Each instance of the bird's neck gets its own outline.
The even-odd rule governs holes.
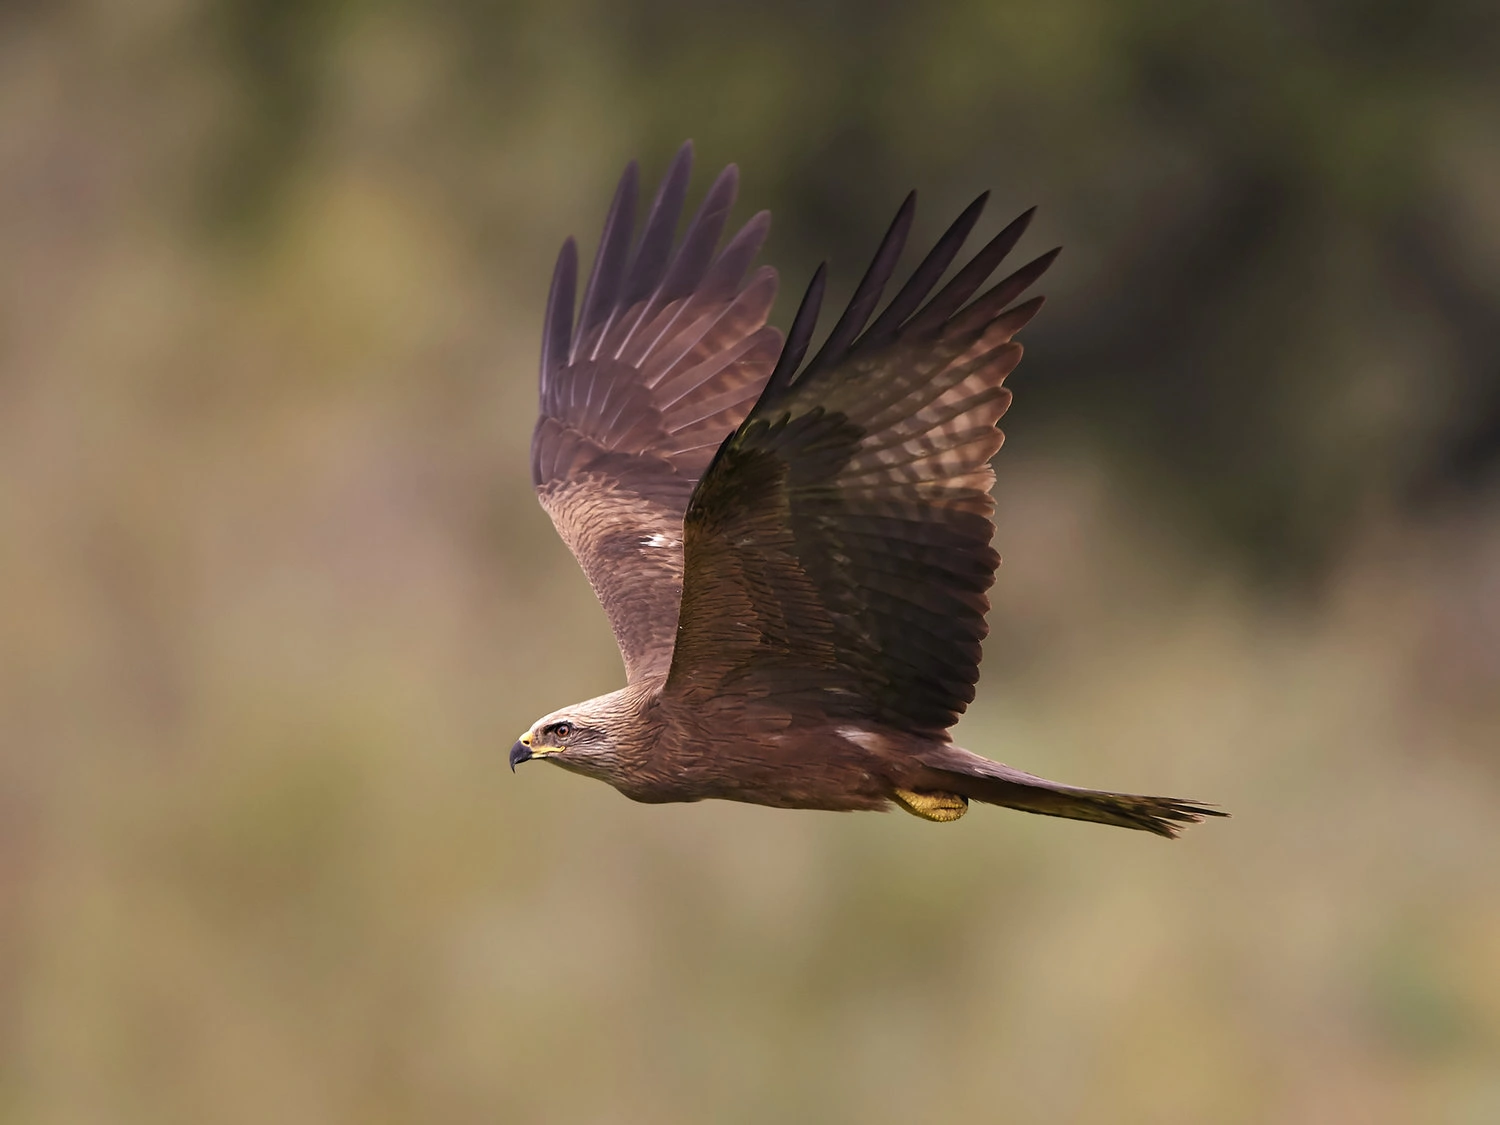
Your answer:
[[[586,706],[609,716],[609,726],[615,736],[615,744],[622,757],[642,759],[651,757],[665,725],[659,701],[665,680],[663,676],[639,680],[616,691],[590,701]]]

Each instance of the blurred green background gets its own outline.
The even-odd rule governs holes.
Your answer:
[[[11,1122],[1453,1122],[1500,1122],[1500,77],[1497,9],[1477,0],[1182,3],[1106,0],[754,3],[435,0],[95,0],[0,7],[0,1121]],[[687,136],[699,142],[698,190],[729,159],[743,166],[740,216],[771,206],[783,326],[814,263],[832,258],[835,298],[847,294],[904,191],[920,190],[919,242],[984,187],[996,192],[982,235],[1033,202],[1043,208],[1022,252],[1066,244],[1019,371],[997,486],[1001,570],[979,700],[957,732],[971,748],[1061,780],[1216,800],[1236,814],[1177,842],[986,809],[946,828],[905,817],[633,805],[602,785],[536,766],[511,777],[504,751],[536,715],[622,682],[603,614],[530,493],[527,466],[541,309],[553,254],[570,232],[591,247],[620,166],[639,155],[650,181]]]

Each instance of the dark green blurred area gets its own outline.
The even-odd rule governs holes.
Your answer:
[[[0,7],[0,1122],[670,1121],[1487,1122],[1500,1118],[1500,69],[1500,17],[1492,4],[830,3],[142,2]],[[697,140],[700,189],[723,162],[742,166],[741,217],[771,207],[782,325],[818,260],[832,259],[834,301],[848,294],[905,191],[918,189],[920,243],[983,189],[995,193],[979,235],[1040,204],[1022,255],[1064,244],[1027,342],[998,471],[1000,573],[979,699],[956,733],[972,749],[1066,781],[1216,800],[1235,814],[1175,844],[985,809],[948,828],[901,817],[796,814],[721,804],[650,808],[543,766],[507,773],[503,751],[537,715],[621,683],[604,616],[529,491],[539,317],[554,254],[569,233],[591,247],[621,165],[636,156],[652,180],[685,136]]]
[[[369,5],[320,2],[228,4],[212,18],[213,37],[250,107],[228,145],[210,199],[220,220],[263,223],[336,97],[333,59],[350,30],[374,18],[419,20],[444,56],[446,74],[434,106],[453,142],[490,146],[540,118],[567,134],[569,105],[607,130],[601,149],[659,166],[684,135],[699,138],[706,156],[742,162],[757,206],[770,206],[779,221],[772,255],[795,288],[825,254],[847,288],[905,190],[920,187],[934,231],[972,192],[993,187],[1002,207],[1041,202],[1044,231],[1075,251],[1052,284],[1068,297],[1038,325],[1022,391],[1027,417],[1076,432],[1163,493],[1209,538],[1244,556],[1264,578],[1305,580],[1324,563],[1368,503],[1417,507],[1492,479],[1500,452],[1500,287],[1488,175],[1471,165],[1494,135],[1500,19],[1486,3],[1331,3],[753,4]],[[464,198],[475,222],[503,224],[492,200]],[[1476,225],[1488,227],[1489,243],[1474,246]]]

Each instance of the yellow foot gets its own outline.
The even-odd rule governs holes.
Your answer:
[[[950,793],[925,793],[896,789],[893,793],[893,798],[903,809],[921,818],[937,822],[951,822],[963,816],[968,806],[968,798]]]

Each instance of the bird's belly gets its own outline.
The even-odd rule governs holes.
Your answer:
[[[639,784],[619,787],[630,798],[648,803],[724,799],[773,807],[842,811],[877,809],[887,806],[893,782],[886,756],[873,746],[856,744],[830,730],[779,732],[765,737],[715,745],[712,750],[693,753],[663,748]]]

